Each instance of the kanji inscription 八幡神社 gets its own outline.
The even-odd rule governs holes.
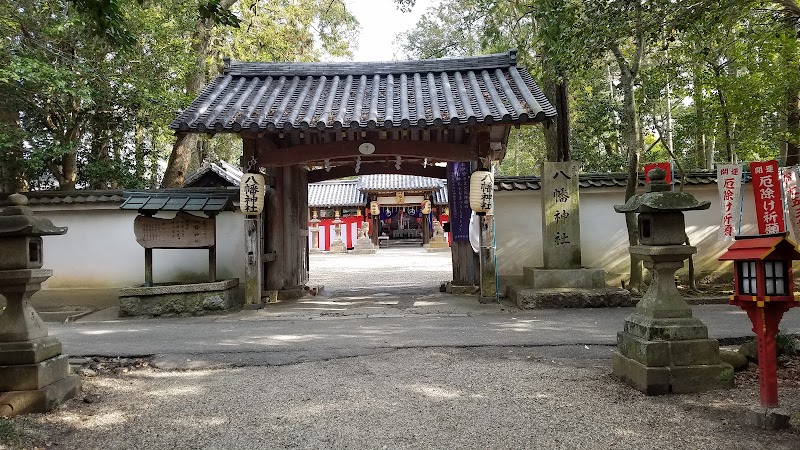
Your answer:
[[[578,180],[579,176],[577,163],[572,162],[544,162],[541,181],[542,189],[543,213],[543,242],[544,268],[549,269],[572,269],[581,268],[579,203]]]

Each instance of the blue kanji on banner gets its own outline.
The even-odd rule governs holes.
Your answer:
[[[469,202],[470,167],[469,163],[461,162],[449,162],[447,168],[448,190],[448,194],[450,201],[450,224],[453,241],[469,241],[469,224],[472,211]]]

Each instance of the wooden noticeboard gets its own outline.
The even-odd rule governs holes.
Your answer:
[[[153,286],[152,253],[154,248],[171,249],[208,248],[209,252],[209,281],[216,282],[216,241],[215,218],[205,218],[182,212],[178,212],[174,219],[162,219],[139,215],[134,221],[134,233],[137,241],[145,250],[145,286]]]
[[[215,245],[215,219],[196,216],[179,211],[174,219],[162,219],[138,215],[134,221],[134,233],[137,241],[143,248],[207,248]]]

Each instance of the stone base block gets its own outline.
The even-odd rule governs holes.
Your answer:
[[[449,294],[456,295],[473,295],[479,291],[479,287],[471,285],[453,285],[450,281],[445,286],[445,292]]]
[[[199,283],[128,288],[120,289],[120,300],[119,317],[129,316],[194,315],[200,315],[212,312],[223,312],[241,309],[244,297],[236,295],[236,289],[238,285],[238,278],[210,283]]]
[[[357,247],[349,253],[356,254],[375,254],[376,250],[373,245],[373,247],[371,248],[361,247]]]
[[[0,366],[0,391],[23,391],[40,389],[65,377],[69,374],[68,356],[64,355],[60,355],[34,364],[12,365]]]
[[[295,286],[282,289],[278,291],[277,300],[283,301],[288,300],[296,300],[301,298],[305,296],[307,292],[306,291],[305,286]]]
[[[346,253],[347,251],[346,247],[344,245],[341,241],[333,241],[335,242],[331,243],[329,249],[329,253]]]
[[[761,406],[751,408],[749,412],[749,416],[752,423],[759,428],[769,430],[776,430],[789,428],[791,417],[788,411],[778,408],[774,408],[768,409]]]
[[[632,306],[635,302],[631,299],[630,294],[627,290],[610,288],[584,289],[577,288],[523,289],[519,290],[509,285],[508,292],[509,298],[521,309],[556,308],[576,308]]]
[[[426,252],[448,252],[450,251],[450,247],[446,244],[443,246],[433,246],[429,245],[426,250],[428,251]]]
[[[63,402],[72,398],[79,394],[81,389],[81,379],[76,375],[69,375],[39,389],[0,392],[0,417],[4,416],[9,417],[31,413],[41,413],[50,411],[54,409]]]
[[[732,388],[734,379],[732,366],[723,363],[710,365],[670,366],[666,367],[648,367],[615,351],[613,358],[613,375],[622,381],[647,395],[661,395],[673,393],[692,393],[703,392],[711,390]]]
[[[525,283],[533,288],[541,289],[558,288],[606,288],[605,271],[601,269],[547,269],[527,267],[523,269],[523,276]]]
[[[681,366],[696,365],[711,365],[720,363],[718,341],[711,339],[683,340],[669,341],[663,340],[649,341],[623,331],[618,333],[618,350],[623,355],[649,367]]]
[[[29,341],[7,342],[0,342],[0,366],[13,365],[34,364],[56,356],[60,355],[62,351],[62,344],[55,338],[49,336]]]
[[[625,321],[624,331],[648,341],[661,340],[685,340],[708,339],[708,328],[698,319],[690,317],[686,318],[655,318],[636,313],[628,316]]]

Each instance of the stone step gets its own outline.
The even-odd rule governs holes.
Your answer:
[[[542,289],[532,288],[522,288],[510,284],[507,289],[507,297],[521,309],[562,308],[624,307],[634,306],[639,299],[632,299],[628,290],[616,288],[546,288]]]
[[[537,288],[606,288],[605,271],[601,269],[592,269],[588,268],[574,269],[547,269],[531,267],[523,267],[523,278],[525,283],[529,286]]]

